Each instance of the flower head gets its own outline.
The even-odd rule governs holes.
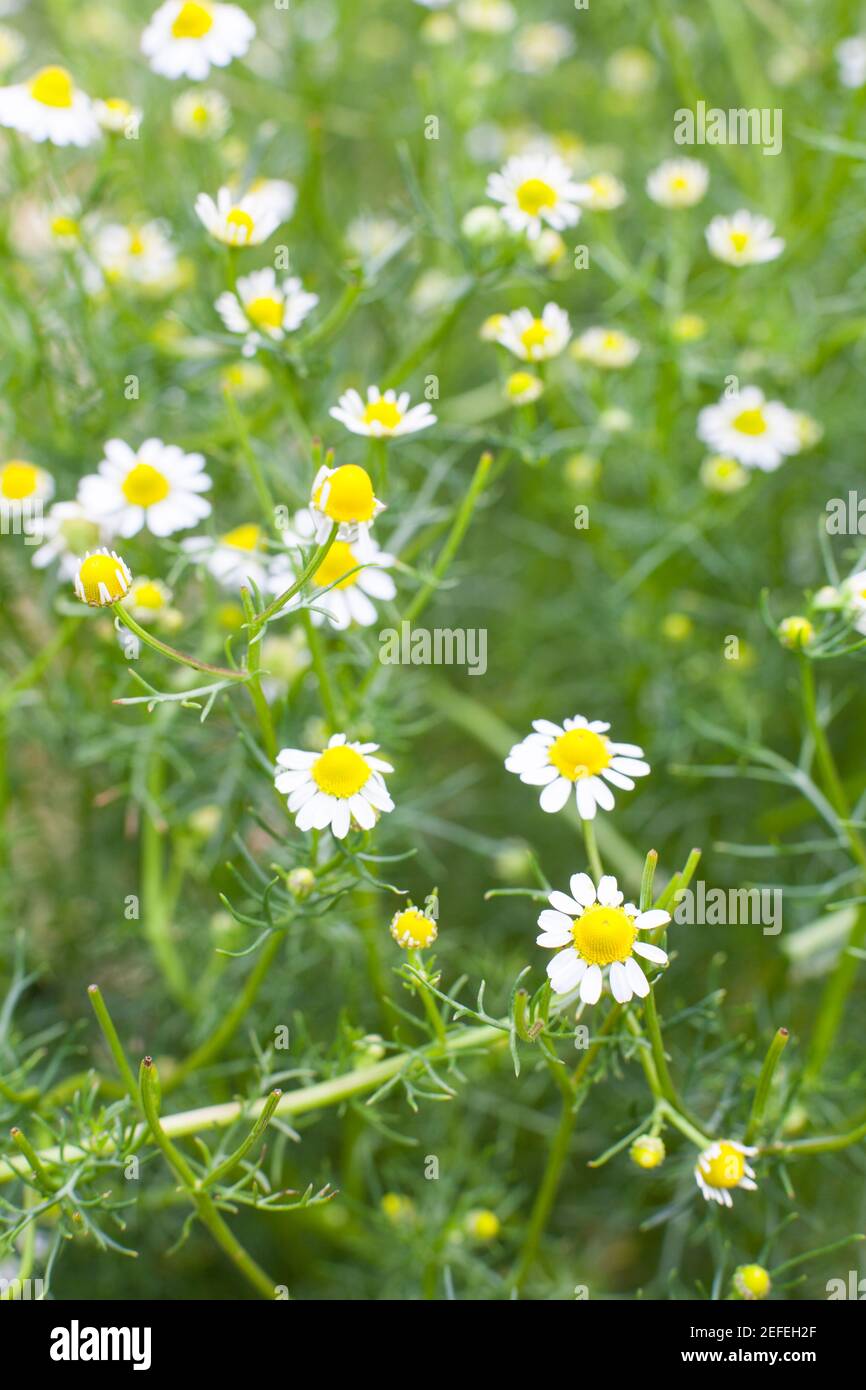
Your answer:
[[[495,340],[523,361],[543,361],[559,355],[567,345],[571,332],[568,313],[551,301],[544,306],[541,318],[537,317],[527,308],[522,308],[502,317],[502,321],[497,324]]]
[[[757,1149],[748,1147],[731,1140],[722,1140],[712,1144],[700,1154],[694,1171],[697,1184],[705,1199],[714,1201],[730,1208],[732,1204],[731,1191],[736,1188],[756,1191],[755,1174],[745,1159],[757,1153]]]
[[[324,752],[318,753],[295,749],[282,749],[277,758],[278,768],[275,779],[276,791],[288,795],[288,810],[294,814],[297,828],[304,831],[329,827],[336,840],[345,838],[352,824],[364,830],[372,829],[381,813],[393,811],[394,804],[387,790],[383,774],[393,771],[392,765],[374,756],[379,745],[371,743],[349,743],[345,734],[334,734]]]
[[[120,601],[129,591],[132,581],[132,574],[124,560],[114,552],[103,548],[88,554],[80,563],[74,581],[75,594],[83,602],[94,607],[105,607]]]
[[[122,134],[133,139],[142,119],[142,111],[125,98],[116,97],[95,101],[94,108],[96,118],[102,130],[112,134]]]
[[[666,1149],[663,1141],[659,1136],[642,1135],[633,1141],[629,1151],[631,1160],[637,1167],[648,1170],[658,1167],[664,1160],[666,1156]]]
[[[426,401],[410,408],[408,391],[398,395],[391,388],[382,393],[376,385],[367,388],[366,403],[355,389],[351,389],[340,396],[337,406],[331,408],[329,414],[344,424],[352,433],[375,438],[394,437],[415,433],[436,423],[436,417]]]
[[[180,274],[178,259],[165,223],[159,220],[153,220],[141,225],[106,224],[96,232],[93,241],[93,257],[96,265],[106,280],[149,291],[167,291],[177,284]],[[94,278],[94,288],[101,284],[98,273]]]
[[[262,591],[270,591],[262,528],[255,524],[247,522],[216,538],[197,536],[184,539],[182,549],[197,562],[202,563],[224,589],[236,592],[243,586],[253,584]]]
[[[496,1213],[489,1209],[477,1209],[470,1212],[466,1218],[466,1230],[473,1239],[481,1243],[490,1243],[499,1236],[501,1229],[501,1222]]]
[[[737,492],[746,486],[749,480],[749,472],[736,459],[720,455],[712,455],[703,461],[700,471],[700,477],[703,484],[709,491],[724,494]]]
[[[316,591],[311,599],[310,618],[316,627],[328,621],[333,628],[342,631],[353,625],[370,626],[377,621],[376,601],[389,601],[396,596],[396,585],[386,570],[393,565],[395,557],[381,550],[369,535],[362,545],[335,540],[310,580]],[[303,509],[294,516],[290,530],[283,536],[286,546],[298,549],[315,538],[317,523],[310,509]],[[269,589],[279,594],[290,586],[300,569],[294,558],[287,554],[276,558],[269,574]],[[302,603],[300,594],[293,605],[289,605],[284,611]]]
[[[627,194],[623,183],[611,173],[601,172],[591,177],[578,187],[578,201],[591,211],[607,211],[614,210],[625,202]]]
[[[573,182],[571,171],[566,163],[556,154],[527,154],[512,157],[500,172],[490,175],[487,186],[487,196],[501,205],[500,215],[512,231],[526,234],[530,240],[537,239],[544,223],[558,231],[577,223],[581,215],[578,204],[579,186]]]
[[[628,366],[635,360],[640,351],[640,343],[620,330],[601,327],[593,327],[583,332],[570,349],[572,355],[579,361],[584,361],[603,369],[620,369]]]
[[[706,229],[705,235],[710,252],[717,259],[729,265],[739,267],[771,261],[779,257],[784,249],[785,243],[783,239],[773,235],[775,225],[765,217],[752,214],[746,210],[740,210],[729,217],[720,215],[713,218]]]
[[[179,133],[189,138],[201,141],[219,139],[227,130],[231,114],[229,103],[219,91],[207,89],[191,89],[180,94],[172,105],[173,124]]]
[[[267,240],[283,220],[284,198],[265,184],[257,190],[249,191],[240,196],[235,196],[229,187],[220,187],[215,200],[205,193],[200,193],[195,200],[195,212],[210,235],[224,244],[237,247],[256,246]]]
[[[665,161],[650,173],[646,182],[647,195],[659,205],[673,209],[690,207],[701,201],[707,190],[709,179],[708,169],[702,162],[692,159],[674,159]]]
[[[615,878],[609,875],[601,876],[597,888],[586,873],[575,873],[570,880],[571,895],[555,891],[548,896],[551,907],[539,913],[538,925],[542,929],[536,943],[556,952],[546,970],[555,993],[567,994],[580,985],[580,998],[586,1004],[596,1004],[601,994],[605,969],[608,975],[610,989],[617,1002],[628,1003],[634,995],[645,998],[651,987],[635,956],[639,956],[655,964],[667,965],[668,955],[656,945],[638,939],[638,932],[653,930],[670,921],[670,914],[660,909],[641,912],[632,903],[624,903]]]
[[[703,409],[699,413],[697,431],[699,438],[718,453],[734,458],[746,467],[772,471],[779,467],[785,457],[800,452],[801,445],[795,417],[787,407],[776,401],[767,401],[759,388],[748,385],[732,396],[723,396],[717,404]]]
[[[765,1268],[757,1264],[740,1265],[735,1269],[732,1281],[734,1291],[743,1299],[749,1301],[762,1300],[768,1296],[772,1287],[771,1277]]]
[[[407,908],[397,912],[390,923],[390,932],[396,943],[405,949],[423,949],[430,946],[436,940],[438,933],[437,922],[431,914],[410,904]]]
[[[506,769],[518,775],[524,784],[542,787],[540,805],[545,812],[555,812],[563,808],[573,793],[579,815],[586,820],[594,819],[597,807],[607,811],[613,809],[614,798],[609,785],[630,791],[634,786],[633,778],[647,775],[651,769],[643,759],[643,749],[636,745],[612,742],[608,736],[609,724],[598,721],[589,722],[580,714],[558,725],[544,719],[532,721],[534,732],[512,748],[505,762]]]
[[[333,468],[323,465],[315,476],[311,496],[310,509],[316,524],[316,539],[321,543],[328,535],[334,522],[339,523],[338,540],[354,543],[361,536],[365,536],[374,520],[385,508],[385,504],[375,497],[372,481],[366,470],[358,465],[350,464]]]
[[[801,615],[793,615],[783,619],[780,623],[778,629],[778,636],[782,645],[792,650],[801,650],[809,645],[815,636],[815,630],[809,619]]]
[[[212,66],[223,67],[245,54],[256,32],[254,23],[242,8],[234,4],[214,3],[210,0],[167,0],[155,12],[142,34],[141,49],[154,72],[171,79],[186,76],[195,81],[205,79]]]
[[[40,542],[32,557],[32,565],[38,569],[45,568],[54,562],[58,562],[58,577],[63,580],[73,579],[84,555],[98,548],[107,537],[102,526],[92,520],[78,502],[55,502],[44,516],[26,521],[24,529]]]
[[[77,499],[87,513],[111,532],[129,538],[145,527],[154,535],[163,537],[193,526],[210,514],[211,504],[200,495],[211,488],[211,478],[204,472],[205,458],[199,453],[185,454],[178,446],[165,444],[160,439],[152,438],[145,441],[136,452],[121,439],[109,440],[105,446],[105,456],[96,473],[80,479]]]
[[[133,616],[143,622],[164,621],[173,622],[174,613],[171,607],[172,591],[163,581],[139,575],[133,582],[129,590],[127,607]]]
[[[50,66],[38,70],[29,81],[0,89],[0,125],[17,131],[38,142],[48,141],[59,146],[75,145],[81,147],[89,145],[99,137],[99,126],[91,99],[75,87],[72,77],[64,67]]]
[[[39,504],[50,499],[54,492],[54,480],[47,471],[26,460],[12,459],[0,465],[0,515],[5,517],[11,514],[29,516],[34,504]]]
[[[510,374],[505,383],[504,390],[507,400],[513,405],[525,405],[536,401],[543,393],[544,385],[540,378],[525,370],[521,370]]]
[[[237,279],[236,292],[225,291],[218,297],[215,306],[229,332],[247,335],[241,353],[251,356],[262,343],[280,341],[289,333],[295,331],[318,303],[318,296],[304,291],[300,279],[291,277],[278,282],[274,268],[268,267]]]

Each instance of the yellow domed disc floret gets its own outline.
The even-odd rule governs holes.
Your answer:
[[[632,919],[623,909],[616,907],[606,907],[598,904],[589,908],[573,922],[572,931],[575,947],[582,959],[590,964],[606,965],[629,958],[637,932]]]
[[[342,799],[347,799],[355,795],[365,785],[370,775],[370,769],[366,761],[356,750],[344,745],[339,745],[328,749],[316,760],[311,769],[311,776],[320,790],[328,795]]]

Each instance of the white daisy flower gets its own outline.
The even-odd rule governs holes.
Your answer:
[[[103,548],[85,556],[78,566],[74,579],[74,588],[77,598],[92,607],[105,607],[121,600],[128,593],[132,583],[132,575],[125,561],[116,552]]]
[[[731,1140],[721,1140],[712,1144],[700,1154],[694,1171],[697,1184],[705,1199],[728,1207],[732,1206],[731,1190],[737,1188],[752,1191],[756,1190],[755,1173],[746,1161],[747,1157],[754,1156],[759,1150]]]
[[[256,31],[253,21],[240,6],[203,0],[168,0],[155,11],[142,35],[141,50],[149,60],[153,71],[172,80],[185,76],[197,82],[206,78],[212,66],[225,67],[235,58],[242,57],[248,49]]]
[[[702,462],[700,470],[700,477],[704,486],[710,491],[722,494],[730,494],[739,491],[748,484],[750,474],[736,459],[718,455],[711,455]]]
[[[99,524],[92,520],[78,502],[55,502],[45,515],[28,523],[25,528],[28,533],[39,538],[41,543],[32,555],[32,565],[38,569],[47,568],[51,563],[58,562],[58,577],[65,581],[74,577],[85,554],[100,547],[107,538],[107,534]]]
[[[6,522],[9,517],[30,517],[35,507],[51,499],[54,492],[54,480],[48,472],[27,460],[13,459],[0,464],[0,514]]]
[[[571,31],[563,25],[548,21],[543,21],[522,27],[515,38],[515,64],[520,71],[534,75],[551,71],[574,51],[575,41]]]
[[[578,202],[592,211],[607,211],[614,210],[625,202],[627,195],[625,187],[617,177],[607,172],[601,172],[591,177],[578,186]]]
[[[729,217],[720,215],[713,218],[704,232],[710,252],[717,259],[729,265],[738,267],[772,261],[781,255],[785,246],[784,239],[774,236],[774,224],[766,217],[752,214],[746,210],[740,210]]]
[[[215,201],[207,193],[200,193],[195,200],[195,212],[211,236],[224,244],[239,247],[259,245],[270,237],[281,222],[282,199],[276,199],[268,193],[267,186],[237,197],[228,186],[220,187]]]
[[[270,266],[237,279],[236,292],[224,291],[215,302],[215,307],[229,332],[247,335],[242,351],[245,356],[252,355],[264,342],[278,342],[297,329],[319,301],[317,295],[304,291],[299,277],[289,277],[278,283],[275,270]]]
[[[334,522],[339,523],[337,540],[361,545],[364,551],[369,543],[369,528],[378,515],[385,509],[385,504],[375,497],[371,478],[365,469],[358,465],[349,464],[333,468],[323,465],[319,470],[314,480],[311,494],[310,511],[316,526],[315,537],[317,543],[321,545],[330,533]]]
[[[105,526],[112,533],[128,538],[145,528],[157,536],[164,537],[195,525],[211,513],[211,503],[200,495],[211,488],[211,478],[204,472],[205,460],[201,453],[184,453],[178,446],[165,444],[159,438],[149,438],[135,451],[121,439],[110,439],[105,446],[105,456],[96,473],[80,479],[77,499],[87,514]]]
[[[347,249],[360,261],[371,278],[387,263],[409,238],[410,232],[394,220],[389,218],[362,215],[352,221],[346,229],[345,240]]]
[[[549,302],[544,308],[540,318],[534,316],[528,308],[522,308],[502,317],[502,321],[497,324],[495,339],[520,359],[527,361],[540,361],[552,358],[560,354],[567,344],[571,335],[571,330],[568,314],[553,302]]]
[[[626,367],[634,361],[640,352],[640,345],[637,340],[618,330],[601,327],[592,327],[581,334],[571,349],[572,355],[578,360],[584,361],[603,369],[618,369]]]
[[[379,746],[374,743],[349,743],[345,734],[334,734],[322,754],[294,749],[282,749],[277,758],[276,790],[288,796],[288,809],[295,817],[296,827],[301,831],[330,829],[335,839],[344,839],[353,825],[364,830],[372,829],[380,814],[392,811],[394,806],[382,775],[394,771],[390,764],[374,756]]]
[[[639,931],[651,931],[670,921],[670,913],[659,909],[642,912],[631,903],[624,903],[615,878],[609,875],[601,876],[597,888],[586,873],[575,873],[570,880],[571,895],[556,891],[548,896],[551,907],[542,911],[537,919],[541,932],[536,943],[557,952],[546,968],[555,994],[567,994],[580,985],[580,999],[586,1004],[595,1004],[601,996],[604,972],[607,968],[610,991],[619,1003],[628,1003],[634,995],[644,997],[650,993],[650,985],[635,955],[658,965],[666,965],[669,957],[658,946],[637,939]]]
[[[135,138],[142,119],[142,111],[126,99],[117,97],[94,101],[94,111],[100,128],[108,133],[124,135],[128,138]]]
[[[97,267],[108,282],[119,283],[151,291],[166,291],[175,287],[181,274],[177,254],[171,242],[164,221],[154,220],[139,226],[128,226],[112,223],[99,228],[92,240],[92,254]]]
[[[745,466],[771,472],[779,467],[785,457],[799,452],[801,445],[795,414],[778,401],[766,401],[763,392],[755,386],[743,387],[735,396],[721,398],[719,402],[699,411],[697,436],[718,454],[733,458]]]
[[[191,89],[180,94],[172,104],[172,118],[176,131],[189,138],[202,141],[219,139],[228,128],[231,115],[230,104],[220,92],[210,89]]]
[[[58,65],[40,69],[29,81],[0,89],[0,125],[17,131],[39,142],[48,141],[59,146],[87,146],[99,137],[99,127],[91,99],[76,88],[68,71]]]
[[[265,177],[260,177],[251,181],[247,195],[265,200],[275,210],[280,223],[290,220],[296,207],[298,194],[295,185],[288,180]]]
[[[866,634],[866,571],[858,571],[845,579],[838,588],[838,602],[858,632]],[[819,606],[834,607],[838,605],[831,603]]]
[[[247,522],[216,538],[198,536],[185,539],[181,548],[198,563],[202,563],[223,588],[237,593],[242,586],[253,584],[262,592],[270,592],[269,573],[264,546],[264,536],[261,526]]]
[[[337,539],[310,580],[313,586],[326,592],[314,593],[311,600],[311,620],[317,627],[328,621],[336,630],[346,630],[350,625],[370,626],[377,621],[377,610],[374,601],[390,601],[396,596],[396,585],[386,570],[395,563],[395,557],[381,550],[371,536],[359,547]],[[317,523],[311,511],[305,508],[296,514],[283,540],[288,547],[306,547],[314,542]],[[274,593],[284,592],[298,575],[298,567],[289,556],[280,556],[270,571],[269,586]],[[284,612],[301,604],[299,597]]]
[[[647,776],[651,768],[643,759],[643,749],[637,745],[612,742],[607,736],[610,724],[598,721],[588,721],[581,714],[563,721],[562,727],[544,719],[532,721],[534,732],[511,749],[505,763],[506,769],[518,775],[524,784],[542,787],[540,806],[545,812],[552,813],[563,809],[573,792],[579,816],[585,820],[593,819],[598,808],[608,812],[614,808],[614,798],[609,786],[632,791],[635,777]]]
[[[646,192],[655,203],[665,207],[675,209],[691,207],[700,202],[705,195],[709,184],[709,172],[707,166],[698,160],[685,158],[667,160],[651,171],[646,180]]]
[[[330,415],[345,425],[353,433],[374,438],[395,437],[415,433],[436,423],[437,417],[433,415],[429,403],[425,402],[409,408],[410,396],[408,392],[397,393],[391,389],[382,392],[374,385],[367,388],[366,403],[355,389],[351,389],[339,397],[338,405],[329,410]]]
[[[517,22],[517,12],[508,0],[461,0],[457,8],[458,17],[464,26],[472,31],[490,34],[501,34],[510,31]]]
[[[511,157],[501,171],[490,175],[487,185],[487,196],[502,205],[500,215],[512,230],[519,233],[524,232],[532,241],[540,235],[544,223],[559,231],[578,222],[581,214],[577,201],[580,186],[574,182],[568,165],[555,154],[530,154]]]

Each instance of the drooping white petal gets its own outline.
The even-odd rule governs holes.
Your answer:
[[[547,968],[547,974],[556,993],[564,994],[575,988],[578,983],[585,977],[586,966],[573,949],[567,949],[557,953],[549,962]]]
[[[596,812],[596,803],[590,783],[592,779],[580,779],[575,784],[576,802],[578,813],[583,820],[593,820]]]
[[[668,960],[667,954],[660,948],[649,943],[641,941],[635,941],[632,948],[634,953],[654,963],[662,965],[667,964]]]
[[[600,968],[597,964],[593,964],[588,967],[581,981],[580,996],[583,1002],[590,1005],[597,1003],[602,989],[602,973]]]
[[[630,984],[635,994],[641,997],[646,997],[650,991],[650,986],[643,971],[632,955],[626,961],[624,967]]]
[[[540,797],[540,803],[541,809],[548,813],[555,813],[562,809],[569,797],[571,789],[571,783],[566,779],[561,777],[544,787]]]
[[[615,961],[610,966],[609,975],[611,991],[618,1003],[628,1003],[632,997],[632,989],[625,969],[622,962]]]

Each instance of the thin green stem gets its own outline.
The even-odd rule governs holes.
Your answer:
[[[205,662],[175,649],[146,631],[124,608],[119,602],[112,605],[113,610],[122,623],[142,641],[151,648],[175,663],[222,678],[239,681],[248,679],[248,671],[224,667]]]
[[[409,959],[416,973],[415,977],[424,1008],[436,1036],[440,1042],[444,1042],[446,1034],[444,1022],[426,982],[426,975],[421,950],[414,949],[409,951]]]
[[[763,1063],[754,1098],[751,1112],[744,1138],[745,1144],[751,1144],[760,1131],[771,1090],[774,1074],[782,1054],[789,1040],[789,1031],[785,1028],[779,1028],[771,1042]]]
[[[334,522],[325,541],[315,548],[302,572],[289,588],[272,601],[268,606],[253,618],[256,629],[260,628],[280,611],[304,586],[320,567],[337,538],[339,524]]]
[[[136,1108],[143,1113],[140,1092],[109,1011],[98,985],[92,983],[88,988],[88,996],[127,1092]]]
[[[585,819],[581,819],[581,828],[590,871],[596,887],[604,874],[604,872],[597,844],[593,822]]]

